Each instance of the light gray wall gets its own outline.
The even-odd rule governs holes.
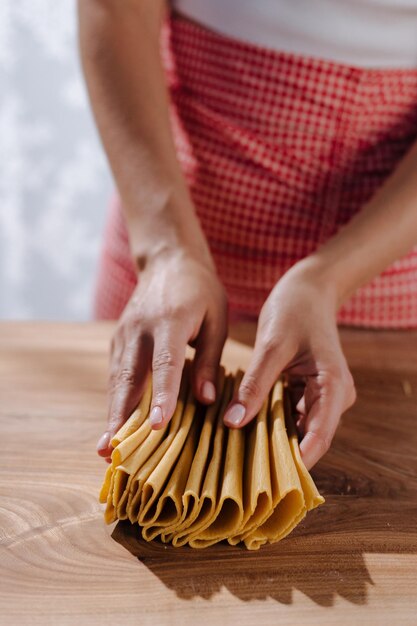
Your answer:
[[[91,303],[91,294],[102,228],[112,184],[110,174],[90,113],[78,59],[75,0],[0,0],[0,318],[89,319]]]

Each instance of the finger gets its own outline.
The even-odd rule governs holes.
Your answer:
[[[110,443],[112,438],[129,417],[139,402],[143,393],[151,363],[152,345],[152,340],[150,336],[144,333],[126,345],[119,365],[117,370],[113,370],[111,377],[109,394],[110,398],[107,433],[108,437],[107,448],[102,448],[99,453],[102,456],[110,456],[112,449]]]
[[[106,430],[100,437],[98,441],[96,446],[98,454],[103,457],[107,459],[107,458],[111,452],[110,439],[110,433]]]
[[[299,410],[299,405],[300,401],[303,397],[306,383],[305,378],[296,377],[290,374],[292,373],[287,373],[288,386],[288,390],[291,401],[292,406]]]
[[[304,395],[299,401],[296,406],[295,413],[296,425],[298,433],[303,437],[305,434],[306,414],[305,399]]]
[[[305,412],[305,403],[304,392],[306,384],[306,377],[294,376],[291,372],[287,372],[287,380],[289,384],[287,389],[290,400],[289,405],[290,405],[293,417],[296,423],[297,432],[299,436],[303,436],[304,432]]]
[[[306,413],[305,398],[305,397],[304,394],[297,404],[296,407],[297,412],[304,415]]]
[[[350,405],[345,384],[342,376],[330,374],[320,375],[308,380],[304,397],[307,413],[303,424],[305,433],[300,445],[300,451],[306,468],[310,470],[328,450],[335,434],[342,412]]]
[[[297,431],[300,437],[304,437],[305,433],[305,424],[306,416],[304,415],[298,415],[296,419],[296,425]]]
[[[113,385],[110,384],[113,376],[115,376],[118,371],[120,366],[120,362],[124,349],[124,336],[119,327],[113,336],[110,345],[109,368],[110,373],[109,380],[109,393],[108,404],[111,405],[111,400],[112,396],[110,392]],[[111,452],[110,440],[111,438],[110,434],[107,429],[100,437],[96,446],[98,454],[106,459]]]
[[[227,335],[227,326],[226,317],[219,317],[216,319],[207,317],[203,323],[196,341],[195,350],[195,354],[192,366],[192,374],[194,393],[197,399],[201,402],[206,404],[210,404],[214,402],[216,398],[216,382],[218,378],[218,369],[224,345]]]
[[[152,363],[153,381],[153,393],[149,420],[152,428],[159,429],[167,425],[173,414],[177,403],[183,367],[185,360],[185,353],[187,342],[187,338],[182,329],[170,326],[169,328],[159,330],[154,339],[154,347]]]
[[[240,427],[245,425],[255,417],[276,380],[293,355],[289,351],[289,346],[284,342],[280,345],[274,342],[266,344],[262,339],[257,336],[252,359],[250,365],[243,378],[237,393],[230,404],[225,414],[224,421],[229,427]]]

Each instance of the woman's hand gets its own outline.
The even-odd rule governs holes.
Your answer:
[[[192,371],[192,377],[195,396],[202,402],[208,404],[215,400],[217,372],[222,351],[227,334],[227,303],[224,290],[215,272],[214,265],[201,255],[201,260],[182,247],[172,251],[162,252],[148,264],[140,274],[138,284],[120,319],[112,341],[110,367],[108,428],[98,442],[98,453],[108,459],[112,449],[109,442],[137,406],[144,389],[148,372],[153,370],[153,393],[150,416],[152,427],[158,429],[166,425],[175,411],[187,344],[192,344],[196,350]]]
[[[303,437],[299,447],[305,464],[309,470],[324,454],[329,448],[342,413],[354,403],[356,396],[353,380],[341,348],[336,322],[337,298],[336,290],[329,284],[321,283],[319,272],[310,266],[308,259],[293,266],[277,283],[265,303],[260,314],[253,356],[236,396],[230,405],[225,416],[225,423],[233,428],[243,426],[253,419],[280,373],[284,371],[291,376],[305,381],[304,395],[296,406],[299,416],[297,425]]]
[[[165,0],[122,2],[118,0],[78,0],[81,58],[95,119],[115,180],[127,225],[131,256],[141,269],[139,284],[120,320],[112,345],[110,382],[109,425],[98,445],[99,453],[107,458],[111,452],[110,439],[129,416],[140,399],[148,371],[154,369],[154,387],[151,416],[157,428],[165,425],[172,415],[176,403],[187,341],[193,342],[197,350],[193,376],[196,396],[207,403],[213,399],[217,365],[226,333],[226,298],[216,275],[207,244],[194,208],[190,191],[177,155],[176,144],[172,133],[170,92],[160,52],[159,39],[164,17],[168,8]]]

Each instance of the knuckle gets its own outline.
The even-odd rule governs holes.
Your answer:
[[[153,360],[153,370],[166,370],[177,367],[178,363],[178,360],[173,354],[170,350],[163,350],[154,355]]]
[[[346,401],[349,407],[356,401],[356,391],[353,377],[349,369],[346,364],[335,364],[326,374],[325,382],[327,388],[330,393],[343,391],[346,398]]]
[[[141,325],[143,320],[146,319],[146,312],[142,310],[142,308],[137,306],[133,306],[131,302],[127,306],[122,313],[120,318],[118,322],[117,331],[123,335],[127,334]]]
[[[125,323],[123,327],[123,333],[124,339],[126,343],[130,343],[132,341],[137,341],[140,336],[144,331],[146,327],[146,319],[142,318],[137,315],[135,317],[131,316]]]
[[[116,384],[117,386],[132,387],[135,385],[135,376],[134,372],[130,369],[126,368],[121,368],[115,378]]]
[[[126,420],[121,418],[120,415],[114,414],[116,415],[111,415],[108,421],[108,430],[112,432],[112,433],[116,433],[121,427],[125,422]]]
[[[170,395],[164,390],[157,390],[152,399],[152,406],[159,406],[163,407],[163,412],[165,419],[168,413],[171,416],[175,409],[176,405]]]
[[[276,336],[272,336],[268,334],[269,335],[262,336],[259,341],[259,346],[263,354],[268,355],[273,353],[277,350],[278,346],[278,341]]]
[[[164,310],[160,310],[157,315],[157,319],[161,322],[163,322],[168,319],[174,322],[183,322],[189,315],[190,310],[186,303],[182,302],[183,303],[177,303],[168,307]]]
[[[267,328],[260,332],[257,342],[263,354],[267,356],[272,356],[275,354],[287,354],[295,352],[296,348],[296,344],[294,340],[288,332],[284,332],[281,328],[274,328],[271,329]]]
[[[255,376],[251,375],[245,377],[240,386],[239,395],[246,397],[256,398],[260,397],[261,393],[261,388]]]
[[[335,364],[323,374],[323,382],[325,386],[329,393],[337,392],[344,386],[345,374],[344,368],[340,364]]]

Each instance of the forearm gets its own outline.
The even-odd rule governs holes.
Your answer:
[[[338,307],[358,288],[368,282],[396,260],[408,253],[417,242],[417,143],[415,143],[399,164],[395,170],[371,199],[355,217],[334,236],[301,264],[305,268],[320,275],[323,284],[335,287]]]
[[[93,110],[101,138],[121,196],[128,225],[132,254],[140,267],[161,250],[182,245],[195,248],[208,255],[208,249],[198,223],[176,154],[169,118],[169,96],[159,52],[159,34],[165,7],[163,0],[79,0],[79,25],[81,58]]]

